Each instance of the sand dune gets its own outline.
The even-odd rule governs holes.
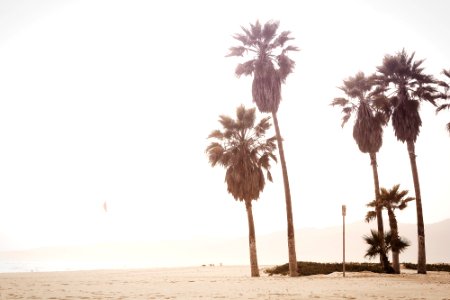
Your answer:
[[[48,273],[18,273],[0,274],[0,299],[190,299],[441,299],[450,299],[450,273],[434,272],[424,275],[409,273],[396,276],[392,275],[365,273],[347,273],[347,278],[342,278],[342,273],[296,278],[263,275],[259,278],[250,278],[248,267],[197,267],[193,268],[103,271],[52,272]]]

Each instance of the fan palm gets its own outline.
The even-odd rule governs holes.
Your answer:
[[[450,95],[449,91],[450,87],[447,83],[441,81],[441,82],[438,83],[445,88],[445,90],[442,96],[442,98],[447,99],[447,100],[450,99]],[[442,110],[446,109],[450,109],[450,105],[449,103],[445,103],[440,105],[439,106],[436,110],[436,113],[440,112]],[[446,77],[450,79],[450,68],[449,70],[445,70],[445,68],[442,72]],[[446,124],[447,131],[450,133],[450,122]]]
[[[265,170],[267,179],[272,182],[272,177],[270,171],[270,159],[276,161],[276,156],[272,153],[276,150],[275,137],[265,139],[265,133],[270,127],[270,117],[263,118],[255,126],[255,108],[247,109],[243,106],[239,106],[236,112],[236,120],[227,116],[220,116],[219,122],[223,125],[223,130],[215,130],[207,137],[215,140],[205,149],[212,167],[220,165],[226,169],[225,181],[227,185],[227,190],[235,199],[245,203],[247,213],[249,229],[249,241],[251,272],[251,276],[255,277],[259,276],[256,247],[255,232],[252,210],[252,201],[257,200],[265,185],[265,176],[263,170]]]
[[[409,56],[404,49],[395,55],[385,55],[382,65],[377,67],[378,75],[378,83],[388,91],[392,91],[394,95],[391,99],[393,109],[392,122],[395,134],[398,140],[402,142],[406,142],[409,155],[414,184],[416,203],[417,219],[418,241],[418,273],[422,274],[426,274],[425,233],[424,228],[422,204],[420,185],[416,161],[415,147],[415,143],[419,134],[422,123],[419,112],[420,101],[427,101],[436,106],[435,100],[439,97],[436,88],[436,80],[430,75],[424,74],[422,64],[424,60],[418,60],[414,61],[414,53]]]
[[[379,255],[383,253],[388,253],[392,248],[392,233],[389,231],[384,233],[384,241],[382,242],[381,238],[376,230],[371,230],[371,234],[362,237],[369,246],[366,251],[365,257],[367,257],[370,259],[374,258]],[[400,237],[399,236],[397,243],[397,247],[399,252],[404,251],[410,244],[408,241]],[[394,270],[391,266],[387,272],[389,273],[394,273]],[[385,245],[383,250],[383,244]],[[388,263],[389,265],[389,260]]]
[[[344,126],[351,117],[352,114],[356,114],[353,130],[353,136],[361,152],[369,154],[371,162],[374,183],[375,199],[379,199],[380,192],[377,164],[377,159],[376,154],[382,146],[382,142],[383,128],[386,124],[389,118],[389,104],[387,98],[383,97],[379,91],[374,88],[374,83],[373,76],[366,77],[363,72],[358,72],[355,77],[350,77],[343,81],[344,85],[340,88],[347,97],[345,98],[335,98],[330,105],[342,107],[343,117],[342,126]],[[384,230],[381,209],[381,205],[376,206],[376,213],[378,228],[378,233],[381,243],[385,243],[383,238]],[[380,258],[382,264],[385,271],[390,267],[385,258],[386,254],[381,253]],[[383,244],[380,249],[384,249]]]
[[[400,273],[399,255],[400,249],[400,239],[398,231],[398,226],[395,214],[396,209],[402,210],[407,207],[408,202],[412,201],[416,198],[412,197],[406,197],[409,191],[405,190],[399,191],[400,184],[396,184],[398,185],[394,185],[392,189],[388,190],[384,188],[381,188],[380,198],[382,206],[387,210],[389,219],[389,223],[391,232],[391,245],[393,266],[395,273]],[[376,216],[375,211],[369,211],[366,216],[366,221],[368,222]],[[366,205],[369,207],[377,207],[375,200]]]
[[[287,56],[289,51],[298,51],[297,47],[290,45],[286,46],[285,43],[293,39],[290,35],[290,31],[284,31],[277,35],[279,21],[268,21],[262,26],[257,20],[255,24],[250,24],[250,28],[241,27],[244,33],[234,34],[234,38],[243,45],[235,47],[231,47],[228,56],[237,56],[242,57],[244,54],[248,54],[252,57],[247,61],[238,65],[234,73],[239,77],[243,75],[248,76],[253,76],[252,91],[253,100],[261,112],[271,113],[273,118],[276,134],[282,170],[286,202],[289,261],[290,276],[298,276],[297,267],[291,197],[287,170],[283,146],[278,122],[277,113],[281,98],[281,84],[284,83],[288,75],[293,72],[295,62]]]

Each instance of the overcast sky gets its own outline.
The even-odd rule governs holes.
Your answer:
[[[352,137],[352,121],[342,130],[340,109],[328,106],[332,99],[341,95],[336,87],[342,85],[342,80],[359,72],[373,73],[385,54],[394,54],[404,48],[419,59],[425,58],[425,71],[443,79],[440,70],[450,68],[450,45],[448,37],[450,1],[101,1],[1,0],[0,5],[0,239],[0,249],[14,249],[53,245],[84,244],[106,241],[180,239],[215,237],[246,236],[248,231],[244,204],[235,201],[226,191],[223,169],[210,167],[204,152],[208,134],[220,125],[217,121],[220,114],[233,115],[238,105],[254,106],[251,99],[251,78],[235,78],[234,70],[239,58],[225,58],[228,48],[238,44],[231,36],[255,21],[280,20],[280,31],[290,30],[300,51],[290,54],[297,66],[283,87],[279,118],[291,187],[295,227],[327,227],[341,224],[341,204],[348,205],[348,222],[362,221],[366,211],[365,204],[373,199],[373,182],[369,156],[359,151]],[[450,111],[436,116],[432,107],[425,102],[421,110],[423,125],[416,147],[425,223],[434,223],[450,217],[450,138],[444,125],[450,121]],[[280,165],[273,165],[274,184],[269,184],[253,208],[257,235],[286,229],[285,202]],[[392,128],[387,127],[384,136],[384,144],[378,156],[380,185],[388,188],[397,183],[414,193],[406,145],[395,141]],[[397,214],[400,222],[416,223],[415,206]],[[102,209],[106,200],[108,211]]]

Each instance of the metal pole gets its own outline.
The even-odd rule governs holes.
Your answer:
[[[345,277],[345,222],[346,210],[346,206],[344,205],[342,205],[342,209],[343,223],[343,277]]]

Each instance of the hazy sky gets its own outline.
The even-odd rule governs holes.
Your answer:
[[[450,2],[443,1],[71,1],[1,0],[0,6],[0,250],[64,244],[82,244],[115,240],[150,240],[245,236],[248,230],[244,204],[236,202],[226,191],[223,169],[210,167],[204,152],[208,134],[219,127],[219,114],[233,115],[238,105],[253,106],[251,99],[251,78],[235,78],[234,69],[240,59],[224,57],[230,46],[237,45],[232,35],[254,21],[280,20],[280,30],[290,30],[300,51],[290,55],[298,64],[284,86],[279,115],[291,187],[295,228],[339,225],[341,221],[341,204],[348,204],[348,222],[363,221],[367,202],[373,199],[373,184],[369,156],[359,151],[352,137],[352,122],[341,130],[341,111],[328,105],[334,97],[341,96],[338,89],[344,79],[361,71],[372,73],[385,54],[393,54],[404,47],[408,52],[416,51],[416,58],[425,58],[426,71],[440,77],[442,68],[450,68],[450,45],[448,37]],[[450,119],[450,111],[435,116],[434,109],[426,103],[422,107],[423,126],[416,146],[425,224],[450,218],[450,137],[444,127]],[[286,229],[285,204],[280,164],[273,167],[274,184],[269,184],[253,208],[257,235]],[[385,130],[384,144],[378,156],[380,185],[388,188],[397,183],[414,193],[406,145],[397,142],[390,127]],[[415,206],[397,214],[400,222],[416,223]],[[106,200],[109,212],[104,212],[102,205]]]

